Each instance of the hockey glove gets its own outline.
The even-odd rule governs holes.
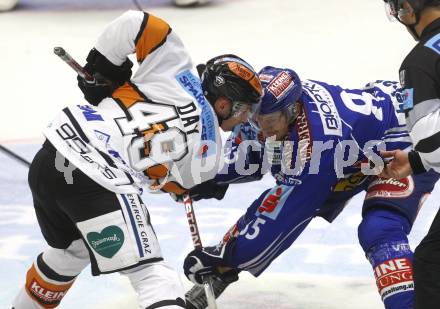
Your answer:
[[[193,187],[188,192],[193,201],[198,201],[202,199],[209,199],[214,198],[220,201],[224,197],[229,186],[229,184],[218,184],[213,180],[209,180]],[[172,194],[173,199],[178,202],[183,202],[183,195],[178,195]]]
[[[216,183],[213,179],[208,181],[204,182],[194,187],[189,190],[190,197],[195,201],[197,201],[203,199],[209,199],[214,198],[218,200],[220,200],[224,197],[229,186],[229,184],[220,184]]]
[[[204,72],[206,68],[206,64],[198,64],[196,67],[198,74],[200,78],[202,77],[203,73]]]
[[[105,98],[111,96],[112,92],[116,89],[115,85],[98,73],[93,74],[94,78],[94,82],[92,83],[87,81],[79,75],[77,77],[78,82],[78,86],[83,93],[86,100],[92,105],[96,106]]]
[[[111,96],[114,90],[130,79],[132,73],[131,69],[134,64],[127,58],[125,62],[120,66],[115,65],[112,63],[103,55],[97,50],[94,47],[89,53],[87,60],[87,64],[83,67],[88,73],[94,76],[95,80],[93,83],[88,82],[80,76],[77,77],[78,82],[78,86],[83,93],[86,100],[90,103],[95,106],[105,98]]]
[[[196,249],[188,254],[184,261],[184,273],[189,280],[196,284],[203,284],[204,278],[210,276],[217,280],[227,283],[231,283],[238,280],[238,270],[232,269],[225,271],[221,271],[219,270],[226,266],[223,257],[225,246],[213,246],[211,247],[205,247],[202,249]]]

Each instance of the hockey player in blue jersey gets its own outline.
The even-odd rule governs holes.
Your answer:
[[[229,140],[227,164],[214,181],[204,185],[202,190],[192,189],[195,198],[198,194],[209,197],[210,193],[201,191],[211,188],[220,188],[220,194],[215,193],[210,196],[220,197],[229,183],[258,180],[268,169],[276,180],[275,186],[266,190],[255,200],[218,245],[192,251],[185,259],[184,270],[187,277],[195,283],[201,283],[203,276],[211,275],[220,280],[232,281],[237,279],[237,272],[245,270],[258,277],[273,260],[291,245],[314,217],[320,216],[331,222],[343,209],[351,197],[363,190],[367,191],[362,212],[363,219],[358,229],[359,241],[373,269],[380,295],[387,309],[411,309],[413,305],[412,254],[407,237],[426,194],[430,193],[438,178],[437,174],[427,173],[398,180],[377,178],[377,174],[383,166],[381,158],[377,154],[379,150],[405,149],[411,146],[406,128],[402,107],[402,101],[397,82],[379,81],[369,84],[363,89],[347,89],[312,80],[301,81],[295,72],[289,69],[264,67],[259,76],[265,88],[264,97],[251,118],[257,129],[249,123],[237,127]],[[187,296],[187,308],[202,308],[190,290]]]

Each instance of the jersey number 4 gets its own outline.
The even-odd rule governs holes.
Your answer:
[[[128,148],[128,152],[131,165],[136,171],[143,171],[152,166],[179,160],[188,152],[185,133],[177,127],[168,124],[179,117],[177,112],[174,106],[158,103],[137,102],[126,110],[131,117],[131,121],[127,118],[122,118],[116,120],[123,135],[134,135]]]

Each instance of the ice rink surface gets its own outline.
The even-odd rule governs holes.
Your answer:
[[[307,0],[232,0],[216,1],[210,6],[192,9],[173,8],[168,1],[141,1],[144,9],[165,19],[181,37],[197,64],[221,53],[235,53],[246,59],[258,69],[265,65],[284,66],[294,68],[302,78],[310,78],[351,87],[359,87],[375,79],[397,79],[399,64],[415,43],[399,23],[389,23],[384,13],[382,0]],[[99,1],[23,0],[16,11],[0,14],[0,82],[2,109],[0,116],[0,142],[30,160],[42,141],[41,131],[58,109],[66,105],[85,102],[76,86],[75,74],[51,52],[54,46],[61,46],[82,63],[104,25],[134,5],[129,1],[103,0]],[[338,219],[331,225],[316,218],[295,244],[275,261],[263,276],[257,279],[245,275],[226,292],[219,302],[220,308],[243,309],[275,308],[304,309],[376,309],[383,308],[376,289],[371,269],[357,241],[357,226],[361,219],[362,196],[357,196]],[[5,308],[24,282],[26,272],[34,259],[45,247],[33,210],[30,193],[27,187],[27,169],[0,153],[0,301],[0,308]],[[223,202],[197,202],[195,206],[204,244],[214,244],[261,192],[274,183],[269,176],[257,184],[232,186]],[[145,195],[143,199],[152,214],[152,221],[161,242],[163,255],[180,274],[183,257],[192,247],[183,208],[165,195]],[[125,279],[117,274],[92,278],[87,268],[81,275],[64,300],[60,308],[136,308],[133,292]],[[426,232],[438,208],[440,192],[436,189],[421,211],[409,238],[414,248]],[[187,280],[182,276],[183,283],[189,287]]]

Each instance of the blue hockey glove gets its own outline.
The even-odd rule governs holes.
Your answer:
[[[211,247],[205,247],[202,249],[196,249],[188,254],[184,261],[184,273],[189,280],[196,284],[203,284],[203,279],[208,276],[210,276],[226,283],[231,283],[238,280],[238,271],[234,269],[229,270],[225,272],[220,272],[221,267],[226,267],[223,257],[225,246],[213,246]]]

